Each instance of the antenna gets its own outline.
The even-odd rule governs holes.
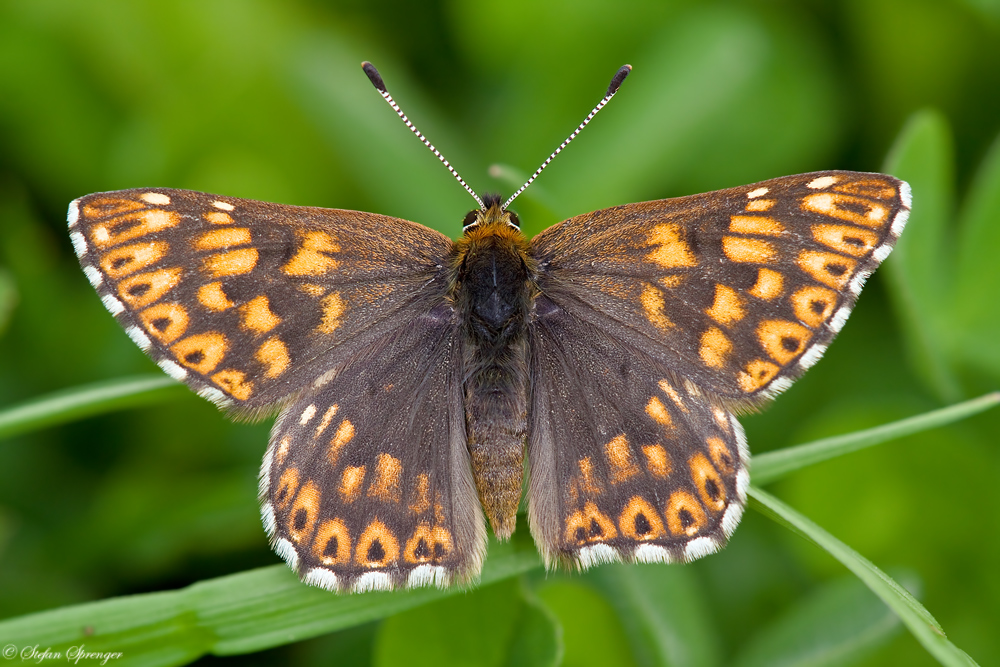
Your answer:
[[[388,92],[378,71],[370,62],[366,61],[361,64],[364,71],[374,86],[405,124],[417,137],[442,163],[476,201],[483,211],[485,207],[482,200],[471,188],[445,158],[441,154],[411,122],[396,103]],[[610,98],[605,98],[604,104]]]
[[[534,173],[503,205],[504,210],[530,185],[559,153],[583,130],[602,108],[609,102],[631,70],[631,65],[626,64],[617,71],[610,84],[604,97],[577,128],[573,132],[541,165]]]

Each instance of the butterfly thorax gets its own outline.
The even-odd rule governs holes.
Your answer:
[[[527,414],[528,359],[527,330],[528,317],[534,293],[535,265],[527,253],[528,242],[518,228],[510,223],[510,216],[497,204],[477,213],[477,224],[470,227],[454,247],[452,297],[461,321],[466,401],[466,425],[474,478],[483,507],[496,535],[504,539],[513,533],[521,490]]]

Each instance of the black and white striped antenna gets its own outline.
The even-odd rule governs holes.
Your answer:
[[[405,124],[417,137],[442,163],[476,201],[481,209],[485,209],[482,199],[476,193],[464,180],[446,159],[412,123],[402,111],[388,92],[378,71],[370,62],[366,61],[361,64],[364,71],[381,95],[397,114]]]
[[[376,68],[366,60],[362,65],[364,71],[380,94],[414,134],[441,162],[475,200],[479,205],[481,210],[486,210],[483,201],[441,154],[411,122],[389,94],[381,77]],[[626,64],[619,69],[614,76],[604,97],[580,124],[541,165],[534,173],[503,205],[503,211],[531,184],[552,161],[589,123],[617,92],[620,86],[631,70],[631,65]]]
[[[617,71],[612,80],[604,97],[580,124],[541,165],[534,173],[502,206],[505,211],[509,206],[541,173],[552,161],[572,140],[576,138],[596,115],[612,98],[616,93],[620,86],[631,70],[631,65],[626,64]]]

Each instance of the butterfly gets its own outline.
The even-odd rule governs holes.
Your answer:
[[[820,357],[843,326],[867,277],[889,255],[905,224],[911,203],[908,184],[886,175],[835,170],[795,175],[698,195],[618,206],[573,217],[527,240],[510,205],[552,158],[505,203],[497,196],[478,197],[399,110],[373,66],[364,69],[386,101],[478,201],[457,241],[412,222],[373,213],[284,205],[176,189],[143,188],[86,195],[69,205],[70,237],[85,274],[129,336],[171,376],[238,416],[260,416],[279,410],[259,477],[263,523],[277,553],[309,584],[344,593],[475,581],[486,555],[487,526],[502,540],[513,533],[525,478],[529,530],[547,565],[585,568],[604,562],[688,562],[720,549],[737,527],[747,498],[749,452],[735,412],[758,406],[785,389]],[[618,71],[606,96],[560,149],[609,101],[631,68]]]

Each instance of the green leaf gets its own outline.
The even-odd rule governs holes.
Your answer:
[[[562,628],[565,646],[565,652],[562,664],[567,667],[604,667],[608,665],[627,667],[637,664],[632,654],[630,643],[622,622],[609,601],[591,587],[579,581],[560,576],[549,578],[537,586],[535,593],[542,604],[554,614]]]
[[[522,599],[522,607],[520,616],[514,629],[514,636],[508,651],[506,663],[507,667],[519,667],[523,665],[534,665],[553,667],[562,664],[565,648],[563,638],[563,630],[555,614],[538,599],[534,592],[528,589],[522,577],[520,588]]]
[[[2,334],[18,301],[18,294],[14,280],[10,273],[0,267],[0,334]]]
[[[865,558],[813,522],[772,495],[752,485],[748,492],[749,496],[766,508],[765,514],[775,518],[824,550],[843,564],[892,609],[927,651],[946,667],[965,667],[976,664],[970,657],[951,643],[934,617],[903,587]]]
[[[120,651],[132,662],[153,665],[173,665],[187,663],[206,653],[224,655],[248,653],[282,645],[375,620],[463,592],[456,588],[443,589],[425,588],[399,592],[382,592],[354,595],[338,595],[302,584],[283,564],[200,582],[180,590],[113,598],[24,616],[0,622],[0,637],[18,646],[44,645],[58,652],[83,643],[92,651]],[[503,544],[493,543],[480,580],[483,586],[519,575],[540,565],[534,546],[527,537]]]
[[[1000,392],[994,392],[977,398],[944,408],[869,429],[823,439],[754,456],[751,463],[752,480],[759,485],[768,484],[796,470],[845,454],[915,433],[935,428],[964,419],[989,409],[1000,403]]]
[[[953,351],[967,366],[979,370],[984,363],[993,378],[1000,378],[1000,309],[997,305],[1000,292],[1000,262],[997,257],[1000,250],[1000,139],[998,137],[979,169],[969,193],[959,231],[956,266],[957,270],[953,306],[955,320],[951,329],[958,339],[953,346]]]
[[[886,161],[885,170],[909,183],[912,189],[913,205],[909,221],[885,267],[914,367],[929,389],[946,402],[953,402],[961,398],[961,391],[947,357],[948,300],[952,292],[953,274],[947,225],[953,213],[953,156],[951,135],[946,119],[937,111],[923,111],[913,116],[902,131]]]
[[[552,614],[535,600],[528,601],[520,581],[509,579],[500,583],[479,588],[462,595],[452,596],[389,618],[380,627],[375,641],[373,664],[377,666],[409,665],[413,667],[449,665],[500,667],[507,665],[553,667],[561,653],[560,632]]]
[[[57,392],[0,410],[0,438],[7,437],[100,414],[181,397],[187,394],[186,388],[167,376],[139,376],[99,382]]]
[[[856,578],[848,577],[822,585],[816,592],[786,610],[782,616],[759,632],[733,663],[737,667],[828,667],[851,664],[870,654],[895,636],[900,628],[899,618]],[[911,576],[908,588],[916,588],[917,580]]]
[[[589,570],[583,578],[600,590],[615,609],[623,625],[637,663],[645,667],[661,666],[682,667],[708,666],[719,664],[721,639],[706,606],[704,593],[699,588],[692,569],[657,565],[636,565],[612,564]]]

